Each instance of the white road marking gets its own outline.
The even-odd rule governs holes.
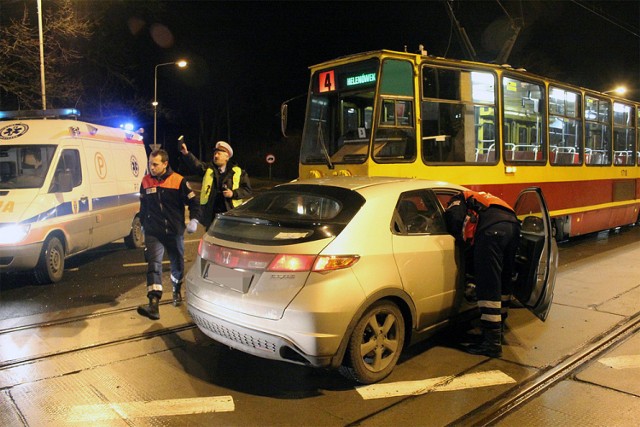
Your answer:
[[[364,400],[410,395],[419,395],[431,392],[463,390],[462,389],[483,387],[513,383],[517,382],[512,378],[499,370],[489,371],[469,374],[458,377],[454,376],[445,376],[423,380],[399,382],[386,384],[375,384],[367,386],[357,387],[356,389]]]
[[[640,368],[640,355],[627,355],[621,356],[610,357],[599,359],[599,362],[605,365],[615,369],[627,369]]]
[[[213,397],[193,398],[130,402],[87,405],[80,405],[72,407],[67,418],[67,422],[91,422],[118,419],[129,419],[151,417],[198,414],[217,412],[230,412],[236,410],[232,396],[215,396]]]
[[[133,267],[146,266],[148,265],[147,262],[142,262],[138,263],[126,263],[121,266],[125,267]],[[162,263],[162,264],[166,264],[165,265],[170,263],[171,262],[167,260],[163,260]]]
[[[126,263],[121,266],[126,267],[136,267],[145,266],[145,267],[149,264],[146,262],[140,262],[138,263]],[[163,265],[167,265],[171,263],[170,262],[169,260],[163,260],[162,263]],[[186,258],[184,258],[185,262],[190,261]]]

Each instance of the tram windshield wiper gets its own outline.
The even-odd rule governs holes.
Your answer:
[[[335,169],[327,149],[322,128],[322,115],[318,121],[317,140],[321,148],[322,153],[325,157],[328,168],[332,170]]]

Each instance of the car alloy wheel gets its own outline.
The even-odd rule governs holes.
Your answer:
[[[351,379],[364,384],[370,384],[381,380],[390,374],[397,362],[404,346],[405,332],[404,318],[398,307],[392,302],[383,300],[375,303],[367,309],[356,325],[350,338],[348,349],[343,365],[340,369],[341,373]]]

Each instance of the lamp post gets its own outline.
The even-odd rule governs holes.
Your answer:
[[[154,137],[153,141],[152,150],[159,148],[156,142],[157,130],[157,108],[158,104],[157,99],[157,84],[158,80],[157,76],[158,68],[164,66],[172,65],[176,65],[181,68],[187,67],[187,61],[183,60],[179,60],[181,61],[163,63],[155,65],[154,74],[154,96],[152,104],[154,111]]]
[[[623,86],[619,86],[614,89],[602,92],[605,94],[616,93],[616,94],[621,96],[625,94],[627,92],[627,88]]]

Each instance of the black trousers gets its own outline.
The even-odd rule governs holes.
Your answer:
[[[520,224],[509,222],[499,222],[477,232],[474,238],[473,259],[475,274],[476,291],[481,317],[481,323],[484,328],[496,330],[500,330],[502,320],[506,318],[508,307],[512,292],[512,280],[515,270],[515,259],[519,238]]]

